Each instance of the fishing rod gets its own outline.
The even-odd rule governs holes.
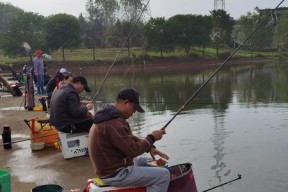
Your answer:
[[[2,146],[10,144],[22,142],[36,139],[48,137],[58,135],[58,133],[53,133],[55,134],[50,134],[38,137],[24,139],[15,141],[7,142],[6,142],[2,144],[0,144],[0,146]]]
[[[150,0],[148,0],[144,7],[143,8],[140,15],[139,14],[138,18],[134,24],[131,30],[128,35],[128,36],[122,45],[120,50],[118,52],[112,63],[105,76],[104,77],[104,78],[99,87],[92,100],[92,103],[94,103],[98,94],[99,94],[99,92],[111,71],[113,67],[121,52],[123,51],[124,47],[130,38],[135,28],[143,14],[149,4]]]
[[[212,74],[196,91],[179,109],[176,113],[161,129],[161,130],[165,130],[170,123],[184,110],[186,105],[199,93],[218,72],[238,51],[251,37],[263,24],[278,8],[285,0],[283,0],[269,13],[256,27],[248,36],[230,55]]]
[[[203,191],[204,192],[206,192],[212,190],[216,188],[218,188],[222,186],[226,185],[233,182],[237,180],[239,180],[243,177],[239,174],[238,173],[238,177],[234,179],[227,182],[221,184],[208,189]]]

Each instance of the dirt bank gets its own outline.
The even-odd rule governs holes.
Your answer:
[[[132,64],[132,62],[115,62],[112,67],[112,61],[104,63],[99,63],[91,61],[65,61],[67,62],[59,61],[44,61],[47,66],[48,72],[51,75],[55,74],[61,67],[66,67],[75,74],[81,73],[84,74],[106,74],[111,66],[111,73],[123,73],[123,71],[127,72],[127,70],[134,71],[135,73],[142,72],[151,73],[162,72],[166,72],[185,71],[187,70],[196,72],[201,70],[215,68],[225,62],[225,59],[201,58],[178,58],[166,58],[153,60],[143,61],[138,61]],[[235,57],[230,59],[225,65],[227,66],[232,65],[241,65],[257,63],[265,62],[273,60],[273,58],[259,57],[243,58],[239,58]],[[13,63],[13,69],[18,72],[20,72],[23,65],[28,63]],[[10,72],[9,68],[5,67],[2,67],[2,72]]]
[[[201,70],[210,69],[216,68],[226,61],[222,59],[204,59],[182,58],[171,58],[167,59],[163,59],[154,61],[150,61],[138,63],[130,64],[125,63],[121,64],[117,63],[112,66],[113,63],[101,64],[86,62],[74,62],[64,63],[58,64],[58,67],[54,67],[50,66],[49,72],[54,72],[61,67],[66,67],[70,69],[73,73],[77,73],[80,69],[83,74],[105,74],[112,65],[111,72],[112,73],[123,73],[123,71],[128,70],[138,73],[144,72],[148,73],[165,72],[186,71],[187,70],[196,72]],[[271,58],[260,58],[254,57],[252,58],[234,58],[228,61],[225,65],[229,66],[230,65],[241,65],[265,62],[271,61]]]

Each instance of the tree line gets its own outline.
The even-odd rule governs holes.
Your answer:
[[[0,3],[0,47],[7,56],[17,56],[20,54],[24,54],[21,49],[22,42],[26,42],[30,44],[33,50],[41,48],[48,53],[60,49],[62,50],[63,58],[65,61],[65,49],[80,48],[78,47],[91,49],[113,47],[121,47],[124,41],[127,40],[126,46],[129,54],[129,47],[142,47],[147,51],[153,51],[158,52],[162,57],[165,52],[171,52],[178,48],[183,49],[188,56],[192,48],[201,48],[203,55],[207,47],[214,47],[218,55],[220,48],[234,48],[246,38],[264,17],[256,13],[248,13],[235,20],[224,10],[214,10],[210,11],[210,15],[180,14],[171,17],[167,19],[163,17],[150,18],[146,18],[149,11],[145,5],[144,0],[87,0],[85,13],[80,14],[78,18],[74,16],[63,13],[45,17],[37,13],[30,12],[26,12],[9,4]],[[254,51],[259,51],[271,48],[285,50],[288,45],[287,25],[288,19],[287,13],[278,23],[272,23],[268,20],[256,34],[249,39],[244,48]],[[143,13],[144,16],[138,22],[137,18]],[[132,29],[133,33],[129,36]]]

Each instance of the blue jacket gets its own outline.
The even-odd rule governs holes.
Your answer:
[[[44,63],[42,59],[40,57],[36,56],[33,60],[34,68],[34,73],[36,76],[39,75],[44,75]]]

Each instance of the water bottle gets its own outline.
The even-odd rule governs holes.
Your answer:
[[[4,125],[3,130],[2,137],[4,149],[10,149],[12,148],[11,137],[11,130],[9,125]]]

